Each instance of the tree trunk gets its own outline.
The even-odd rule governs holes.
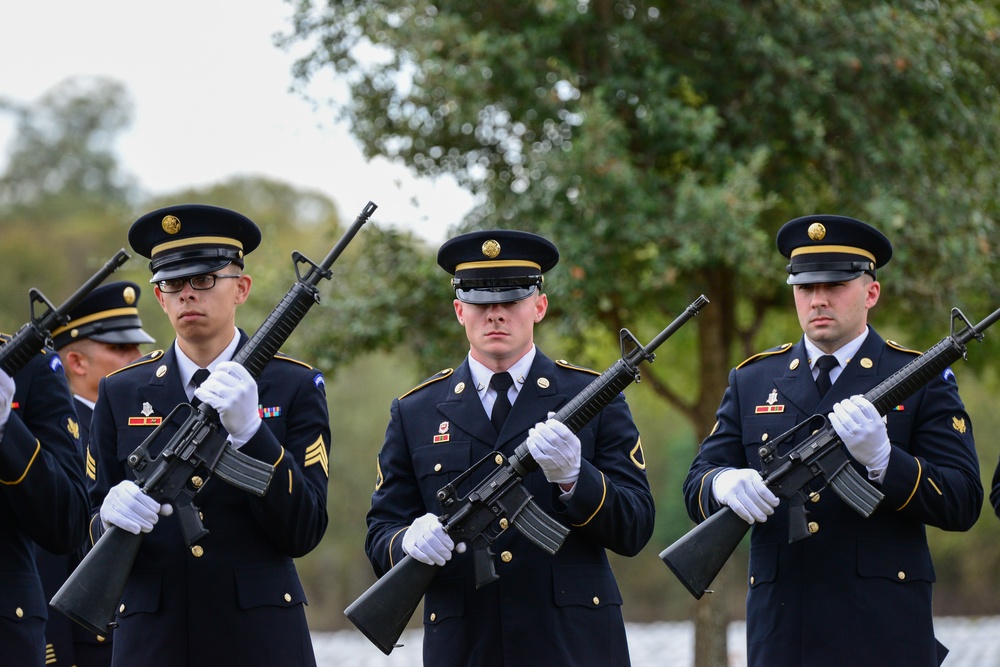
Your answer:
[[[695,431],[699,438],[699,444],[714,428],[716,410],[728,385],[728,372],[732,365],[729,357],[734,337],[735,301],[733,276],[727,271],[718,271],[706,275],[707,290],[712,301],[711,305],[703,310],[699,319],[701,343],[699,347],[702,387],[695,410]],[[695,636],[694,667],[728,667],[727,629],[729,620],[725,598],[716,594],[706,594],[695,604]]]

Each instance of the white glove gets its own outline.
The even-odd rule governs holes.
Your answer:
[[[879,475],[887,468],[891,451],[886,424],[872,403],[859,394],[848,399],[844,399],[835,405],[833,411],[828,416],[830,423],[853,457],[874,475]]]
[[[246,443],[257,431],[261,423],[258,400],[257,384],[249,372],[239,363],[228,361],[219,364],[216,368],[195,391],[194,395],[217,411],[221,422],[228,432],[233,445],[237,450]]]
[[[780,501],[767,486],[758,471],[748,468],[743,469],[728,469],[718,474],[713,480],[713,491],[717,500],[728,506],[741,518],[751,524],[755,522],[765,522]]]
[[[12,377],[0,368],[0,433],[2,433],[10,414],[15,390],[15,383]]]
[[[141,490],[136,483],[126,479],[110,489],[100,509],[100,516],[104,528],[114,525],[136,535],[150,532],[160,516],[169,516],[174,509],[168,504],[160,504]]]
[[[456,546],[452,539],[444,529],[443,525],[436,515],[429,513],[417,518],[404,533],[402,545],[404,551],[415,559],[425,564],[443,566],[452,556],[452,551],[464,553],[466,549],[464,541]]]
[[[547,480],[555,484],[573,485],[578,479],[581,465],[581,444],[579,439],[564,423],[551,418],[551,412],[550,417],[545,423],[537,423],[534,428],[529,430],[526,442],[530,454],[542,470]]]

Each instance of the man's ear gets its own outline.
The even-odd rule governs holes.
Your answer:
[[[64,351],[59,353],[63,364],[67,372],[81,377],[86,375],[88,362],[86,355],[78,351],[74,350]]]

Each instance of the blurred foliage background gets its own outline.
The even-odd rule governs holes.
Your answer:
[[[312,45],[293,74],[303,96],[316,75],[338,76],[351,86],[350,105],[329,112],[347,120],[366,153],[396,159],[422,175],[451,174],[477,196],[479,204],[457,231],[490,227],[520,228],[548,235],[560,248],[562,259],[546,280],[552,306],[537,338],[545,352],[602,371],[617,359],[622,326],[646,342],[703,292],[712,302],[664,345],[626,394],[640,428],[657,506],[656,534],[641,555],[613,559],[630,621],[683,620],[708,609],[720,621],[743,617],[746,552],[741,548],[715,583],[716,595],[696,603],[656,556],[689,528],[679,490],[698,443],[711,427],[730,369],[752,353],[801,336],[773,234],[785,220],[810,212],[848,213],[883,228],[894,244],[895,257],[880,274],[884,296],[870,319],[882,335],[915,349],[927,349],[950,331],[949,309],[959,307],[976,323],[1000,305],[997,214],[1000,99],[992,73],[1000,69],[996,6],[986,2],[697,3],[544,0],[527,3],[445,1],[316,3],[298,0],[293,28],[277,43]],[[294,282],[292,250],[320,262],[366,202],[330,199],[287,183],[238,176],[200,189],[150,196],[139,191],[114,152],[114,139],[132,122],[128,91],[113,80],[89,79],[68,82],[29,106],[0,98],[0,111],[18,118],[0,184],[0,330],[12,331],[27,319],[27,288],[37,287],[58,304],[122,246],[132,219],[158,205],[194,201],[236,208],[259,223],[266,241],[246,262],[255,279],[252,299],[239,311],[239,324],[251,333]],[[379,209],[333,268],[334,278],[284,351],[317,365],[326,375],[331,418],[330,528],[321,546],[299,561],[314,630],[350,627],[341,611],[375,580],[363,552],[366,513],[391,400],[437,370],[460,363],[468,346],[452,312],[448,277],[435,263],[436,248],[394,225],[393,212]],[[1000,614],[1000,523],[988,505],[974,529],[961,535],[928,530],[938,575],[934,604],[939,615]],[[968,362],[954,368],[976,430],[984,484],[989,485],[999,454],[999,328],[970,346]],[[145,327],[166,347],[173,336],[149,289],[139,305]],[[145,261],[134,257],[116,276],[149,284]]]

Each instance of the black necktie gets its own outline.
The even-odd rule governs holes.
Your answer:
[[[200,386],[210,374],[209,370],[200,367],[193,375],[191,381],[196,388]],[[196,407],[202,402],[198,398],[194,397],[192,399],[192,404]]]
[[[492,411],[491,420],[495,430],[499,433],[511,409],[511,404],[508,397],[508,391],[514,381],[508,372],[494,374],[490,382],[490,386],[498,393]]]
[[[820,369],[815,381],[821,397],[825,395],[832,385],[830,374],[831,369],[840,365],[835,356],[831,355],[825,355],[818,358],[814,366]]]

